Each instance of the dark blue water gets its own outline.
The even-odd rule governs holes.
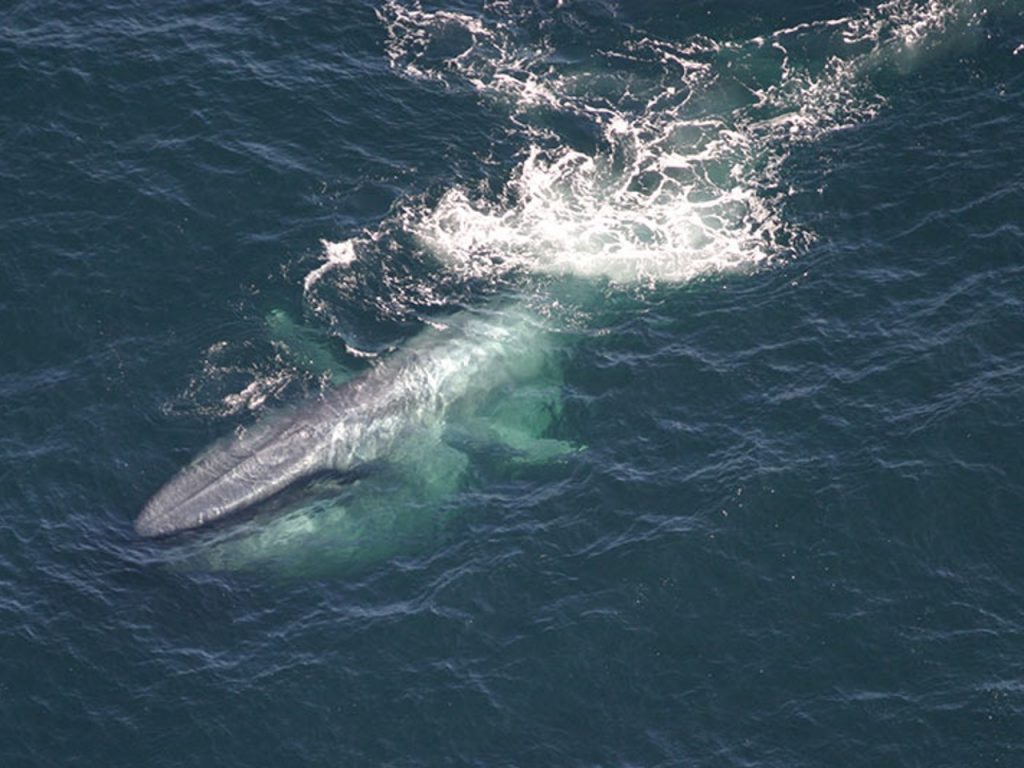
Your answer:
[[[610,2],[347,2],[307,9],[291,3],[51,3],[23,0],[0,10],[0,756],[2,765],[957,766],[1024,765],[1024,7],[1013,0],[745,3]],[[545,460],[523,460],[514,448],[445,440],[424,446],[414,472],[342,486],[335,500],[168,540],[142,540],[131,525],[148,498],[207,444],[386,361],[446,318],[513,304],[547,324],[557,398],[537,436],[572,447]],[[344,528],[315,526],[342,515],[371,532],[347,541]]]

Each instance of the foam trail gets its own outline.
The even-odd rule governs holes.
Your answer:
[[[804,24],[746,41],[716,41],[699,35],[682,42],[628,36],[617,49],[598,52],[588,66],[560,63],[556,47],[543,31],[550,21],[504,3],[488,3],[480,14],[426,11],[419,4],[389,0],[379,14],[388,31],[388,58],[392,68],[408,77],[472,90],[508,106],[511,128],[522,133],[529,145],[501,200],[483,199],[467,186],[455,185],[432,206],[411,204],[399,213],[400,225],[453,270],[468,277],[512,271],[606,278],[617,283],[681,282],[722,271],[747,270],[800,251],[814,237],[783,217],[787,193],[779,172],[794,146],[873,117],[886,101],[870,87],[873,73],[888,68],[906,72],[952,42],[969,40],[983,13],[973,0],[889,1],[853,16]],[[553,111],[590,125],[597,138],[595,151],[573,148],[544,117]]]

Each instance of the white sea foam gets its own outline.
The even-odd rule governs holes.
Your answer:
[[[785,218],[785,203],[790,194],[779,173],[794,146],[873,117],[885,104],[869,81],[884,66],[906,71],[949,39],[965,36],[980,16],[974,0],[889,0],[856,16],[808,23],[749,40],[719,42],[700,35],[681,42],[628,35],[615,50],[597,51],[589,61],[566,63],[545,31],[550,20],[506,2],[488,2],[479,14],[425,9],[415,0],[388,0],[378,14],[388,33],[387,54],[390,66],[407,77],[453,88],[469,88],[508,107],[509,129],[523,135],[523,158],[498,200],[479,195],[473,185],[454,185],[431,204],[408,200],[392,220],[458,275],[475,278],[520,272],[601,277],[616,283],[679,282],[722,271],[747,270],[800,251],[814,236]],[[306,278],[307,293],[324,274],[350,263],[356,248],[351,242],[325,244],[327,261]],[[576,148],[552,126],[552,114],[567,116],[594,136],[593,147]]]

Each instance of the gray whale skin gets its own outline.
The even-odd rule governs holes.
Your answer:
[[[483,395],[537,370],[544,345],[539,342],[544,333],[535,318],[517,309],[471,313],[467,311],[416,337],[409,345],[359,377],[287,412],[273,414],[237,434],[216,442],[170,480],[146,504],[133,526],[142,537],[161,537],[208,525],[236,514],[273,497],[298,482],[327,471],[346,472],[387,458],[411,442],[429,447],[431,440],[439,440],[446,421],[453,413],[466,410]]]

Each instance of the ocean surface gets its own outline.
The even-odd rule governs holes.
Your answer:
[[[347,0],[330,4],[12,0],[0,15],[0,766],[1022,766],[1024,755],[1024,4],[1018,0],[722,1],[619,0]],[[405,451],[251,516],[165,539],[143,539],[132,526],[147,500],[208,445],[319,397],[466,317],[502,317],[527,315],[543,335],[528,344],[546,363],[501,386],[473,373],[481,434],[449,414]]]

